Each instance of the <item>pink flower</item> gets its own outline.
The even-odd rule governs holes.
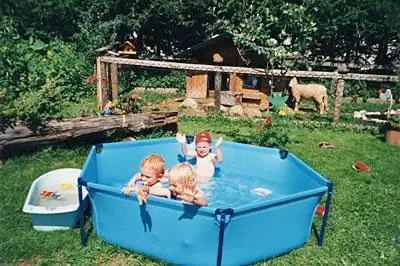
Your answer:
[[[91,84],[96,81],[96,78],[92,76],[88,76],[86,79],[87,84]]]

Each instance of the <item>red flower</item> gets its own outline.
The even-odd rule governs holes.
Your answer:
[[[262,129],[262,125],[261,124],[257,124],[256,127],[257,130],[261,131]]]
[[[272,124],[272,120],[269,116],[268,118],[266,118],[265,122],[267,127],[270,127]]]
[[[88,76],[86,79],[87,84],[93,84],[91,83],[95,82],[96,78],[92,76]]]

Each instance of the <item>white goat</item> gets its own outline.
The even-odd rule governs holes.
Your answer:
[[[296,77],[295,77],[290,81],[289,86],[292,90],[292,94],[295,100],[295,111],[298,111],[300,102],[303,98],[308,99],[312,99],[315,103],[318,111],[318,108],[321,115],[328,111],[327,96],[327,90],[325,86],[317,84],[298,84]]]

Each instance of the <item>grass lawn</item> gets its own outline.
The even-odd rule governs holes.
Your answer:
[[[262,262],[258,265],[374,265],[400,265],[400,188],[400,148],[387,145],[377,136],[367,133],[336,129],[322,128],[315,129],[292,125],[288,123],[287,127],[293,140],[287,148],[324,176],[334,183],[334,192],[324,247],[318,249],[314,235],[310,235],[310,239],[304,246],[285,255]],[[22,213],[22,207],[32,181],[43,173],[57,168],[72,167],[81,168],[90,147],[70,148],[47,148],[37,153],[11,158],[0,167],[0,203],[0,264],[38,264],[42,265],[65,264],[80,264],[161,265],[165,263],[112,246],[99,240],[93,231],[90,237],[86,248],[81,248],[78,229],[54,232],[41,232],[33,230],[29,215]],[[214,116],[208,118],[180,117],[179,130],[184,133],[192,134],[200,130],[212,131],[214,137],[221,135],[228,140],[234,140],[237,135],[248,135],[254,133],[254,123],[245,120],[239,121]],[[368,173],[357,173],[350,166],[357,161],[362,161],[371,167],[372,171]],[[319,148],[318,143],[323,140],[335,144],[337,148],[325,150]],[[320,222],[320,217],[315,217],[316,224]]]

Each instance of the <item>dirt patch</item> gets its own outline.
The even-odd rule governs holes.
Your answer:
[[[203,116],[207,115],[207,104],[209,104],[207,100],[208,99],[196,99],[197,104],[198,102],[198,107],[197,109],[189,108],[184,108],[180,106],[182,102],[185,99],[180,97],[181,98],[175,98],[167,99],[159,103],[153,103],[149,105],[141,107],[142,112],[157,111],[178,111],[180,116],[181,115],[199,116]]]
[[[135,257],[131,255],[127,255],[119,254],[117,255],[112,257],[108,259],[108,260],[101,257],[97,260],[96,265],[107,265],[111,266],[134,265],[144,265],[140,261],[134,258]]]
[[[39,256],[35,256],[30,258],[25,259],[21,259],[15,264],[18,266],[28,266],[38,264],[38,263],[41,259],[41,257]]]

